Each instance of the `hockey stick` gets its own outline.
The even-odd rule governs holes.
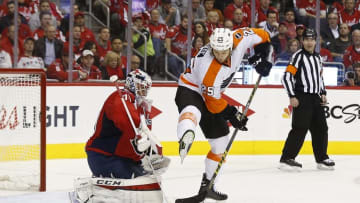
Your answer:
[[[239,129],[237,128],[236,128],[231,137],[225,151],[224,152],[219,163],[218,164],[216,169],[209,183],[208,182],[207,190],[203,192],[188,198],[176,199],[175,203],[199,203],[205,200],[207,193],[212,187],[214,184],[215,179],[217,176],[220,170],[223,163],[224,162],[229,151],[236,136]],[[244,110],[240,119],[241,120],[243,120],[246,115],[253,98],[261,80],[262,76],[260,74],[253,89],[248,100]]]
[[[115,75],[114,75],[110,77],[110,80],[115,83],[116,88],[118,92],[126,112],[132,126],[135,133],[135,134],[139,134],[138,130],[136,127],[131,115],[127,106],[123,98],[121,97],[120,90],[118,82],[118,77]],[[155,172],[153,165],[151,164],[150,157],[146,157],[148,160],[149,164],[158,183],[163,197],[163,203],[167,203],[167,200],[163,191],[161,184],[160,179],[156,173]],[[150,154],[151,156],[152,149],[151,145],[150,148]]]

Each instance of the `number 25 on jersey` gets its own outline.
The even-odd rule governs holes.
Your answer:
[[[202,94],[205,94],[209,96],[214,96],[214,88],[213,86],[209,87],[206,86],[202,84],[201,86],[201,90]]]

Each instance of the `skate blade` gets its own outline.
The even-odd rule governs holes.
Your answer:
[[[290,166],[286,164],[282,163],[280,163],[278,167],[279,170],[287,172],[300,172],[301,170],[301,168],[299,167],[294,166]]]
[[[321,164],[317,164],[317,169],[326,171],[330,171],[335,170],[334,166],[328,166]]]

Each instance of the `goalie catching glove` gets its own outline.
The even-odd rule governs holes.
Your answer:
[[[236,107],[229,105],[220,113],[222,115],[225,120],[229,120],[229,121],[232,125],[234,128],[238,128],[240,130],[245,131],[249,130],[246,127],[246,126],[248,119],[246,115],[245,115],[242,120],[241,118],[243,114],[238,111]]]

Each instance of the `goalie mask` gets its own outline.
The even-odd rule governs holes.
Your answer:
[[[137,70],[132,71],[127,75],[125,84],[125,88],[129,90],[130,92],[134,93],[137,98],[140,97],[146,97],[150,88],[152,84],[152,81],[149,75],[139,69],[135,69]]]

